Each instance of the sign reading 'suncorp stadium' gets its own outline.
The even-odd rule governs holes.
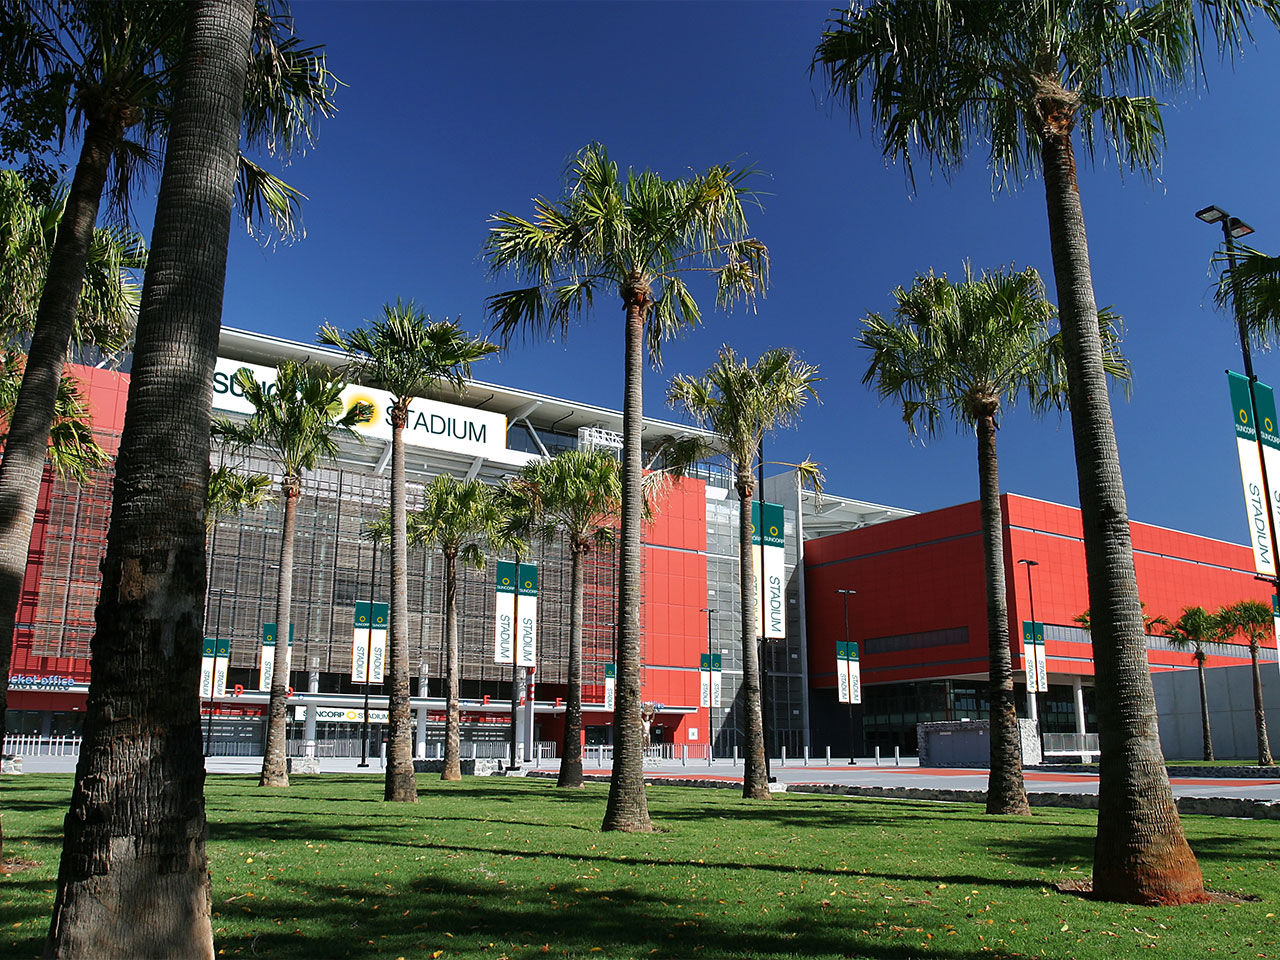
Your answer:
[[[506,417],[501,414],[425,399],[417,398],[412,401],[404,434],[405,444],[475,456],[490,456],[506,449]],[[251,415],[253,408],[233,379],[237,369],[248,368],[259,382],[270,387],[274,385],[276,373],[274,368],[219,357],[214,374],[213,410]],[[390,408],[393,398],[389,392],[349,384],[341,394],[344,411],[356,403],[367,403],[373,410],[368,422],[356,424],[352,429],[365,438],[391,440]]]

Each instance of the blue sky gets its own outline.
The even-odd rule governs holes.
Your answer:
[[[646,414],[679,420],[663,401],[671,375],[705,371],[723,342],[752,357],[773,346],[789,346],[822,369],[821,405],[807,408],[801,426],[769,439],[770,459],[819,459],[834,493],[923,511],[976,498],[976,443],[971,433],[949,432],[925,444],[910,440],[897,411],[860,384],[867,357],[854,341],[865,313],[889,309],[891,288],[930,268],[956,276],[967,258],[977,268],[1034,266],[1052,283],[1042,183],[994,196],[981,152],[951,182],[921,176],[913,196],[899,168],[887,167],[869,130],[860,133],[841,107],[827,104],[807,68],[830,3],[358,3],[300,0],[294,6],[300,37],[327,45],[331,67],[345,82],[338,115],[322,124],[316,147],[289,167],[285,176],[308,195],[305,241],[263,248],[241,235],[233,239],[224,314],[226,324],[311,342],[321,321],[352,327],[398,297],[414,299],[435,318],[458,317],[473,332],[487,332],[484,298],[499,289],[480,259],[488,215],[500,209],[527,214],[536,194],[558,195],[566,158],[590,140],[602,141],[616,161],[673,176],[724,161],[757,167],[764,208],[751,213],[752,230],[772,251],[772,286],[755,312],[706,310],[704,326],[664,349],[664,368],[645,377]],[[1165,111],[1169,142],[1158,180],[1122,176],[1110,161],[1081,171],[1081,187],[1098,300],[1124,314],[1134,376],[1133,399],[1112,398],[1132,519],[1243,543],[1246,533],[1224,369],[1241,366],[1233,325],[1212,306],[1209,261],[1221,234],[1193,218],[1194,211],[1213,202],[1254,225],[1259,248],[1280,252],[1275,126],[1259,119],[1276,80],[1280,43],[1269,33],[1230,68],[1211,63],[1209,87],[1181,95]],[[523,343],[472,371],[480,379],[617,408],[622,394],[620,308],[604,299],[564,342]],[[1002,418],[999,443],[1003,490],[1073,505],[1078,502],[1069,424],[1012,410]],[[1261,380],[1280,384],[1280,357],[1268,353],[1255,358]]]

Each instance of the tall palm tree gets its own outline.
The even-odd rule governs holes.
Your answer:
[[[315,469],[320,462],[337,457],[339,436],[359,436],[350,429],[370,416],[367,404],[355,403],[345,410],[341,396],[346,381],[341,372],[325,366],[282,359],[277,368],[274,386],[261,384],[246,367],[235,372],[234,381],[255,411],[243,422],[220,417],[214,421],[214,434],[235,448],[262,447],[270,449],[281,464],[280,496],[283,513],[276,616],[277,632],[269,700],[265,753],[259,785],[287,787],[286,743],[288,667],[288,642],[291,612],[296,511],[306,473]]]
[[[389,639],[389,734],[384,798],[390,801],[417,802],[417,791],[413,763],[411,712],[409,706],[409,683],[406,494],[404,432],[412,401],[442,382],[461,390],[465,385],[472,363],[497,351],[498,347],[480,338],[469,337],[455,321],[432,321],[412,303],[397,303],[384,305],[384,317],[346,335],[328,323],[320,329],[319,342],[344,350],[352,360],[349,376],[367,385],[390,392],[395,397],[387,415],[392,431],[390,528],[392,586]]]
[[[1207,656],[1204,650],[1204,644],[1214,639],[1220,631],[1220,627],[1213,616],[1200,606],[1187,606],[1172,625],[1167,625],[1163,635],[1175,648],[1192,650],[1197,666],[1199,688],[1203,746],[1203,760],[1213,761],[1214,757],[1205,679],[1205,663]]]
[[[1269,742],[1259,666],[1259,649],[1263,639],[1275,637],[1273,613],[1270,605],[1256,600],[1243,600],[1219,610],[1216,616],[1222,638],[1229,638],[1242,633],[1248,642],[1252,667],[1252,686],[1257,744],[1257,761],[1259,766],[1272,766],[1274,762]]]
[[[0,411],[7,443],[28,361],[25,346],[31,335],[48,270],[50,250],[57,234],[66,198],[65,191],[56,191],[50,202],[37,203],[16,173],[0,170],[0,318],[0,343],[9,345],[0,359]],[[71,341],[78,352],[111,355],[125,348],[131,339],[141,293],[133,273],[145,265],[145,248],[140,237],[121,227],[95,229],[85,264],[85,291],[78,303]],[[83,480],[89,470],[106,462],[106,455],[93,440],[89,418],[74,381],[60,374],[39,470],[42,477],[45,453],[58,475]],[[0,730],[5,717],[13,630],[12,621],[6,631],[0,615]],[[24,573],[28,544],[23,544],[21,569]]]
[[[603,830],[651,831],[643,780],[644,731],[641,718],[641,451],[643,419],[642,381],[646,340],[650,359],[658,363],[662,341],[700,321],[701,311],[686,278],[690,270],[710,271],[716,280],[719,305],[764,293],[769,255],[765,245],[749,236],[744,206],[752,197],[745,184],[752,171],[716,166],[699,175],[667,181],[655,173],[628,171],[624,180],[600,143],[585,146],[570,163],[564,197],[535,199],[532,221],[505,211],[494,215],[485,254],[494,273],[510,272],[531,285],[493,295],[486,301],[496,329],[507,341],[521,331],[547,336],[566,335],[570,322],[590,309],[598,292],[618,293],[624,310],[624,378],[617,691],[614,715],[614,762]]]
[[[151,166],[170,128],[171,107],[188,12],[187,5],[161,2],[98,3],[93,0],[14,0],[0,15],[0,61],[13,61],[17,68],[0,72],[0,79],[23,78],[17,87],[0,87],[0,112],[37,103],[52,111],[32,118],[58,141],[79,139],[81,147],[48,262],[21,389],[12,417],[6,454],[0,465],[0,632],[0,645],[10,644],[38,497],[47,441],[54,415],[58,385],[82,299],[103,193],[108,192],[111,210],[127,222],[130,194],[138,177]],[[328,71],[321,49],[302,47],[293,33],[291,17],[274,12],[273,0],[258,0],[252,11],[248,82],[240,96],[243,141],[250,149],[284,157],[309,143],[316,118],[333,112],[332,95],[337,81]],[[247,221],[268,215],[283,233],[296,230],[295,209],[302,194],[237,153],[238,166],[230,173]]]
[[[505,518],[495,489],[479,481],[461,481],[447,474],[440,474],[423,490],[423,507],[408,515],[408,536],[411,544],[435,547],[444,559],[444,621],[446,700],[445,746],[442,780],[460,780],[459,648],[457,614],[457,564],[459,560],[477,569],[484,569],[486,547],[505,545]]]
[[[767,800],[771,796],[768,785],[762,712],[760,666],[757,654],[758,613],[755,604],[757,588],[753,571],[751,505],[756,486],[757,455],[766,432],[794,424],[809,397],[816,399],[817,367],[799,360],[790,350],[779,348],[768,350],[752,365],[727,345],[721,347],[717,360],[701,377],[681,375],[674,378],[668,390],[668,402],[685,410],[696,423],[716,433],[732,470],[739,503],[739,564],[740,630],[743,670],[744,776],[743,797]],[[815,465],[805,464],[804,476],[819,478]]]
[[[566,711],[558,783],[559,787],[583,787],[582,724],[582,679],[583,611],[585,591],[584,568],[589,551],[613,541],[621,510],[621,474],[619,461],[609,450],[565,450],[551,458],[530,462],[505,487],[507,514],[521,539],[530,540],[537,537],[550,541],[563,534],[569,547],[571,579]]]
[[[953,284],[945,276],[917,275],[910,289],[899,287],[892,292],[897,304],[893,320],[874,313],[866,316],[860,341],[872,354],[862,382],[872,384],[882,399],[891,398],[901,404],[905,423],[912,434],[937,435],[946,417],[977,434],[977,459],[986,589],[990,723],[990,768],[987,813],[1028,815],[1029,808],[1023,780],[1010,647],[996,432],[1000,410],[1025,399],[1035,414],[1062,406],[1066,397],[1060,338],[1050,329],[1055,311],[1045,298],[1044,284],[1035,270],[985,272],[976,277],[966,263],[963,281]]]
[[[1111,413],[1073,143],[1078,132],[1089,156],[1099,147],[1133,170],[1152,173],[1164,142],[1158,95],[1184,86],[1202,63],[1203,44],[1216,42],[1223,53],[1236,50],[1249,35],[1251,14],[1260,9],[1275,17],[1273,0],[1098,2],[1094,0],[1006,0],[1000,3],[965,3],[954,0],[879,0],[836,15],[817,46],[812,67],[856,114],[866,95],[884,154],[910,169],[916,152],[947,173],[961,165],[970,149],[986,149],[996,182],[1020,181],[1035,170],[1043,176],[1067,376],[1091,603],[1101,748],[1098,831],[1092,882],[1095,895],[1107,900],[1180,903],[1203,898],[1203,879],[1181,829],[1158,739],[1154,700],[1139,607],[1125,494]]]
[[[210,413],[233,199],[231,192],[253,7],[251,0],[202,0],[185,8],[189,15],[138,325],[129,397],[119,453],[91,662],[92,674],[82,744],[65,830],[56,896],[45,952],[46,957],[163,956],[213,960],[198,688],[206,567],[203,523],[209,462]]]

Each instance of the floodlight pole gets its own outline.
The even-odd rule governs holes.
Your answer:
[[[1209,224],[1221,223],[1229,269],[1233,311],[1241,344],[1244,372],[1248,382],[1252,417],[1255,430],[1255,442],[1258,455],[1265,498],[1270,505],[1271,495],[1261,428],[1257,414],[1257,403],[1254,391],[1256,377],[1253,367],[1246,319],[1241,311],[1239,283],[1236,273],[1237,262],[1234,241],[1237,235],[1246,236],[1254,232],[1252,227],[1218,207],[1211,206],[1196,212],[1197,218]],[[1274,504],[1266,514],[1273,562],[1277,574],[1272,577],[1260,576],[1256,578],[1272,585],[1276,595],[1280,599],[1280,552],[1274,520]]]
[[[373,543],[370,573],[370,596],[369,623],[366,642],[363,719],[362,753],[358,767],[368,767],[369,718],[369,689],[371,672],[373,617],[375,597],[375,581],[377,558],[378,539],[374,538]]]

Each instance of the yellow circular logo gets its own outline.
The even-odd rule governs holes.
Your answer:
[[[1264,419],[1264,429],[1268,432],[1274,432],[1274,424],[1271,418],[1269,417]]]
[[[771,526],[769,531],[771,536],[778,536],[779,532],[779,528],[775,525]]]
[[[1249,420],[1248,414],[1247,410],[1242,408],[1239,412],[1240,420],[1242,424],[1247,425]]]
[[[378,405],[372,396],[361,392],[355,392],[348,399],[346,408],[348,412],[358,405],[364,405],[364,412],[357,418],[356,426],[373,423],[380,412]]]

